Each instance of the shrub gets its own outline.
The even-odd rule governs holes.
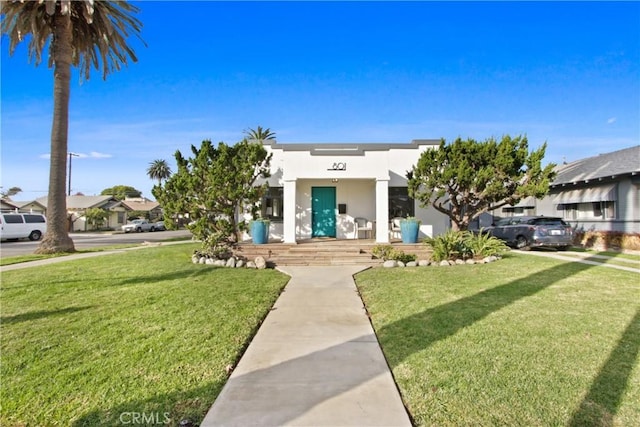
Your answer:
[[[390,245],[377,245],[372,248],[372,253],[376,258],[381,259],[385,261],[390,260],[400,261],[404,263],[415,261],[418,257],[414,254],[408,254],[404,253],[404,251],[394,248]]]
[[[450,230],[445,233],[435,237],[426,237],[424,243],[432,249],[432,253],[431,258],[436,261],[463,259],[469,256],[469,249],[464,246],[464,232],[458,231]]]
[[[640,250],[640,233],[625,233],[613,231],[594,231],[596,230],[586,231],[581,230],[576,232],[574,240],[574,243],[581,246],[598,250],[616,249],[633,250]]]
[[[433,238],[426,238],[425,242],[432,250],[432,259],[435,261],[451,260],[473,258],[479,259],[489,256],[498,256],[509,249],[501,240],[482,232],[478,233],[474,233],[467,231],[456,231],[450,230],[445,233]]]
[[[403,262],[405,264],[409,262],[416,261],[417,256],[414,254],[406,254],[403,250],[393,249],[389,256],[389,259],[392,260]]]
[[[479,233],[475,233],[467,231],[464,237],[464,244],[468,249],[472,256],[477,259],[492,256],[498,256],[509,250],[506,244],[501,240],[485,233],[481,230]]]
[[[393,250],[393,247],[390,245],[377,245],[372,248],[372,255],[377,258],[380,259],[385,260],[385,261],[390,259],[389,256]]]

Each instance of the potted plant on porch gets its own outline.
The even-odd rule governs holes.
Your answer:
[[[250,228],[251,232],[252,240],[254,244],[263,244],[267,243],[269,238],[269,234],[270,220],[263,218],[258,218],[251,221]]]
[[[418,239],[419,229],[421,222],[420,220],[414,217],[408,217],[400,220],[401,237],[403,243],[417,243]]]

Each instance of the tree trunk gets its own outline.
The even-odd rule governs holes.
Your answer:
[[[60,11],[56,11],[52,44],[52,53],[54,64],[54,106],[51,136],[50,167],[47,213],[47,231],[36,253],[75,252],[74,244],[67,231],[67,216],[65,183],[66,177],[68,142],[68,118],[72,53],[71,42],[71,24],[70,15],[62,15]]]

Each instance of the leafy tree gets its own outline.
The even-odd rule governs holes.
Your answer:
[[[162,185],[162,180],[166,180],[171,176],[172,172],[166,160],[158,159],[151,162],[146,174],[153,180],[158,180],[158,185]]]
[[[275,140],[276,133],[270,130],[270,128],[263,129],[260,125],[255,129],[249,129],[244,131],[245,136],[249,140],[255,140],[259,141],[270,140]]]
[[[133,15],[138,9],[124,1],[95,1],[47,0],[43,1],[0,1],[2,20],[2,33],[9,37],[9,51],[12,55],[17,45],[29,35],[28,54],[38,65],[47,46],[49,67],[54,67],[54,87],[50,158],[50,170],[47,213],[48,221],[47,231],[36,253],[72,252],[76,250],[67,230],[66,185],[66,174],[68,147],[67,141],[71,67],[77,65],[82,76],[88,80],[92,66],[101,71],[104,79],[112,71],[119,70],[128,59],[137,60],[133,51],[126,43],[126,38],[133,33],[139,37],[141,23]]]
[[[123,200],[128,197],[132,198],[136,198],[141,197],[142,193],[138,190],[133,187],[124,185],[116,185],[116,186],[104,189],[101,193],[101,195],[108,195],[112,196],[118,200]]]
[[[3,198],[8,198],[13,196],[23,191],[20,187],[10,187],[8,190],[4,191],[5,190],[0,191],[0,197]]]
[[[109,214],[106,210],[99,208],[90,208],[85,211],[84,215],[88,224],[92,226],[97,229],[103,225],[106,221],[109,215]]]
[[[175,156],[179,170],[162,185],[153,186],[152,193],[163,207],[165,218],[176,218],[180,215],[188,214],[189,220],[187,227],[197,239],[202,240],[205,249],[215,249],[235,244],[241,231],[246,230],[246,221],[238,221],[238,214],[243,212],[245,207],[249,207],[255,217],[259,208],[258,204],[264,193],[267,185],[255,186],[256,179],[270,177],[269,168],[272,155],[268,153],[262,144],[256,144],[245,139],[231,146],[220,141],[216,149],[210,140],[203,141],[199,149],[191,145],[193,157],[186,159],[178,149]]]
[[[542,168],[541,164],[546,148],[546,143],[537,150],[529,152],[527,138],[522,136],[514,138],[505,135],[500,142],[492,138],[479,143],[472,139],[464,140],[458,138],[448,146],[443,139],[438,149],[428,150],[422,153],[418,162],[407,175],[409,179],[409,194],[420,202],[423,208],[430,204],[437,210],[449,216],[453,222],[452,229],[466,230],[471,221],[482,213],[499,208],[508,204],[516,204],[523,198],[531,196],[541,198],[547,193],[554,174],[554,163]]]

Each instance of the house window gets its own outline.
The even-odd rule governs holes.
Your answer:
[[[274,221],[283,221],[283,187],[268,187],[267,192],[263,198],[262,205],[262,217],[267,218]]]
[[[602,209],[601,202],[592,202],[592,208],[593,216],[597,218],[600,217],[602,217]]]
[[[530,212],[530,211],[534,208],[530,207],[506,207],[501,209],[504,214],[504,216],[523,216],[531,213]],[[529,211],[529,212],[525,212],[525,210]]]
[[[415,206],[414,199],[408,196],[408,187],[389,187],[389,218],[413,216],[415,215]]]
[[[612,201],[605,201],[607,202],[602,202],[602,210],[606,219],[614,219],[616,218],[615,209],[615,203]]]
[[[578,205],[577,214],[577,218],[580,219],[590,219],[595,218],[593,210],[593,204],[591,203],[579,203]]]
[[[568,220],[583,219],[615,219],[615,202],[611,201],[607,201],[605,202],[590,202],[584,203],[562,204],[560,206],[563,211],[563,218]]]
[[[566,219],[571,220],[575,220],[577,217],[578,204],[564,204],[562,205],[561,205],[563,209],[563,218]]]
[[[118,212],[117,213],[117,223],[120,224],[125,224],[126,222],[126,212],[120,211]]]

